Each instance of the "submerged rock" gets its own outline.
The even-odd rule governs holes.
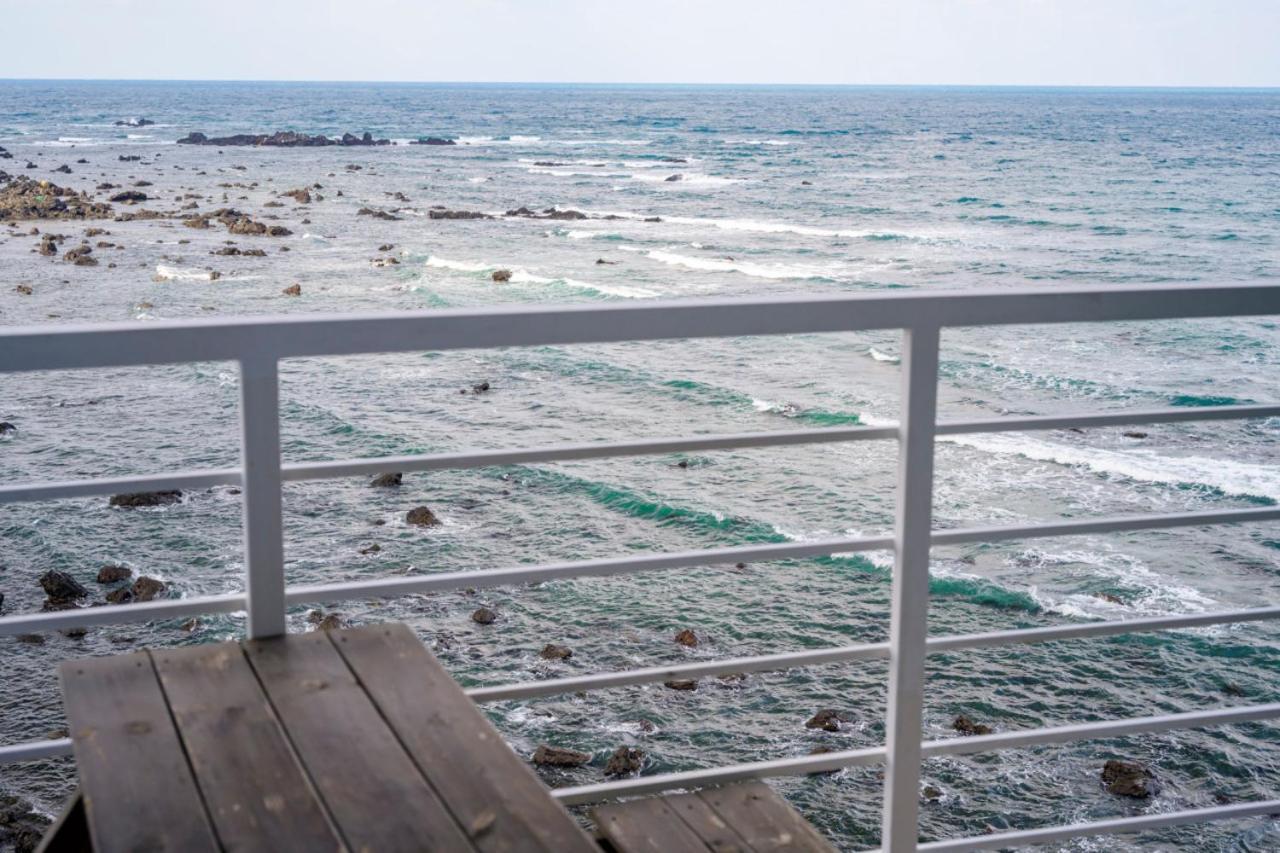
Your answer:
[[[109,499],[109,506],[125,508],[152,507],[172,504],[180,502],[182,495],[181,490],[163,490],[165,491],[134,493],[125,493],[114,495]]]
[[[669,689],[677,691],[696,691],[698,688],[698,681],[693,679],[676,679],[663,682],[663,686]]]
[[[1100,774],[1107,791],[1115,795],[1141,799],[1148,798],[1159,791],[1159,785],[1153,773],[1144,764],[1118,760],[1108,760]]]
[[[403,476],[402,472],[387,472],[377,476],[371,481],[370,486],[377,488],[382,488],[397,487],[401,485]]]
[[[287,296],[296,297],[302,295],[302,288],[298,282],[283,289],[282,294]]]
[[[486,607],[480,607],[471,614],[472,621],[478,624],[485,625],[493,624],[497,618],[496,612]]]
[[[539,766],[568,767],[577,767],[587,763],[592,759],[590,754],[571,749],[558,747],[543,744],[538,746],[532,757],[532,762]]]
[[[421,137],[416,140],[411,140],[408,144],[413,145],[448,146],[452,146],[457,144],[456,140],[446,138],[434,137]]]
[[[645,753],[641,750],[625,746],[619,746],[610,756],[606,764],[604,774],[611,777],[623,776],[635,774],[641,770]]]
[[[694,631],[690,629],[684,629],[676,633],[674,639],[676,643],[686,647],[695,647],[699,645],[699,639]]]
[[[136,117],[115,121],[114,126],[133,127],[142,127],[154,125],[155,121],[142,117]]]
[[[985,724],[975,722],[966,715],[961,714],[955,718],[952,725],[953,729],[965,736],[978,735],[986,735],[992,733],[992,728]]]
[[[824,709],[819,711],[805,723],[805,728],[818,729],[830,732],[837,732],[841,730],[843,724],[851,721],[847,715],[834,709]]]
[[[553,660],[565,660],[570,658],[574,654],[568,646],[548,643],[540,651],[539,656],[544,659]]]
[[[461,210],[435,209],[428,210],[428,218],[435,220],[464,220],[493,219],[494,217],[488,214],[481,212]]]
[[[0,849],[10,849],[17,853],[32,853],[39,845],[46,830],[51,822],[49,818],[35,812],[31,803],[10,795],[0,795]]]

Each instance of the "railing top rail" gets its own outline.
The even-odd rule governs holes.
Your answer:
[[[0,372],[103,367],[236,359],[246,354],[278,358],[345,355],[429,349],[433,350],[850,331],[856,330],[1191,318],[1280,314],[1280,287],[1268,284],[1191,285],[1088,287],[1065,290],[1026,289],[819,296],[784,295],[752,299],[688,300],[606,305],[512,306],[368,314],[245,317],[231,320],[198,319],[169,322],[20,327],[0,330]]]

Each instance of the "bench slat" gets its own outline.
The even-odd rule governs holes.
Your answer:
[[[544,850],[553,853],[599,853],[598,849],[551,796],[530,768],[510,750],[496,730],[406,625],[388,624],[332,632],[332,640],[381,713],[477,848],[483,851],[523,851]]]
[[[103,851],[126,850],[171,851],[179,853],[220,850],[207,813],[168,710],[151,658],[144,652],[63,662],[59,669],[76,762],[82,785],[85,813],[94,847]]]
[[[670,808],[662,797],[652,797],[623,803],[598,806],[591,813],[599,833],[619,853],[708,853],[712,848]]]
[[[698,795],[758,853],[781,851],[813,853],[835,853],[835,849],[779,795],[762,782],[749,782],[701,791]]]
[[[697,793],[669,795],[663,798],[669,808],[702,839],[709,849],[717,853],[753,853],[753,849],[733,827],[729,826],[723,818]]]
[[[474,849],[373,705],[323,630],[306,634],[243,643],[244,651],[300,759],[351,849],[390,853],[429,850],[470,851]]]

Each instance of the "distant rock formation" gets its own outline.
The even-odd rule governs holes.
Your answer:
[[[354,146],[380,146],[393,144],[389,139],[375,139],[369,131],[360,136],[345,132],[341,138],[333,138],[322,135],[311,135],[289,131],[278,131],[272,134],[239,134],[223,137],[208,137],[204,133],[194,132],[178,140],[178,144],[227,147],[240,146],[297,147]]]

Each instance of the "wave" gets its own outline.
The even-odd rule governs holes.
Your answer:
[[[750,182],[750,179],[683,172],[673,172],[669,174],[634,174],[626,176],[631,180],[659,185],[667,189],[678,189],[686,187],[727,186]],[[671,181],[670,177],[679,175],[679,180]]]
[[[662,263],[696,270],[714,272],[736,272],[752,277],[777,280],[786,279],[829,279],[835,275],[835,271],[828,267],[821,267],[772,263],[768,264],[756,263],[725,258],[705,258],[688,256],[664,250],[642,250],[645,256]]]
[[[747,219],[719,219],[678,216],[660,216],[662,222],[703,227],[708,227],[732,232],[780,234],[787,233],[805,236],[855,238],[872,238],[890,235],[906,239],[917,239],[910,235],[876,231],[818,227],[781,222]],[[626,211],[587,211],[590,215],[601,218],[610,217],[627,220],[641,221],[652,218],[654,214],[642,214]]]
[[[208,270],[193,268],[182,268],[163,265],[157,265],[155,269],[155,279],[163,281],[177,280],[186,281],[213,281],[213,272]]]
[[[789,140],[768,139],[754,138],[739,139],[727,138],[719,141],[725,145],[758,146],[786,146],[792,144]]]
[[[875,361],[894,364],[900,363],[900,357],[891,355],[883,352],[874,347],[870,347],[867,354]]]
[[[615,296],[634,299],[653,298],[663,295],[660,292],[644,288],[613,284],[601,284],[562,277],[549,277],[535,274],[522,267],[511,267],[483,262],[450,260],[431,254],[425,263],[428,267],[445,269],[472,274],[489,273],[499,269],[511,269],[510,284],[558,285],[597,295]]]

